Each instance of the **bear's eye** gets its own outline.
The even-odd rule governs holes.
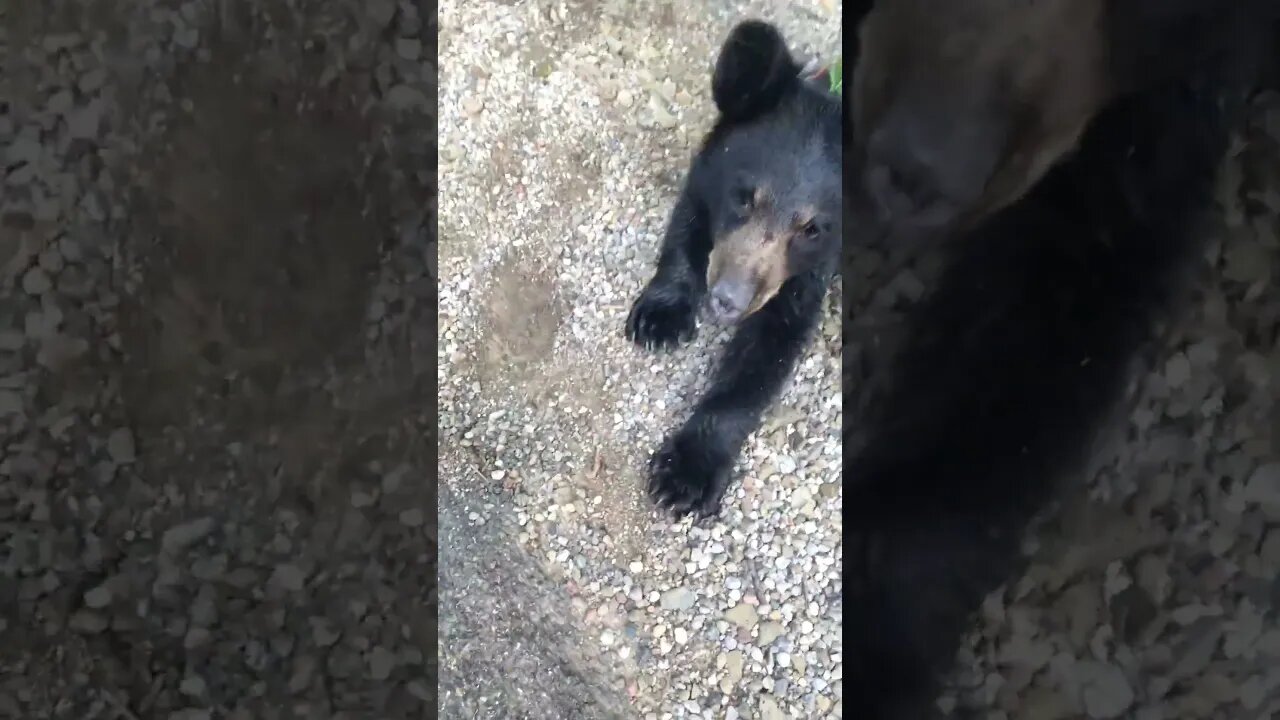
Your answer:
[[[744,188],[736,191],[734,198],[736,205],[743,210],[749,210],[755,205],[755,194],[753,190]]]
[[[805,239],[809,241],[814,241],[818,239],[821,231],[819,225],[813,221],[808,221],[801,229],[802,234]]]

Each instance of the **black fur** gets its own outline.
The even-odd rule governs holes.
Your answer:
[[[693,161],[667,227],[654,276],[635,303],[626,322],[626,336],[646,348],[673,347],[693,337],[706,290],[707,259],[717,238],[735,223],[733,192],[738,178],[748,174],[765,177],[807,203],[819,206],[830,219],[816,252],[792,259],[796,270],[773,299],[740,323],[709,387],[685,424],[666,439],[649,464],[649,493],[656,503],[679,514],[716,515],[735,461],[745,441],[788,378],[816,323],[824,296],[837,265],[841,238],[840,103],[822,89],[799,79],[800,70],[775,27],[755,20],[739,24],[726,40],[713,75],[713,94],[720,116]]]
[[[906,337],[879,392],[869,398],[846,386],[846,408],[862,403],[865,413],[846,411],[845,445],[846,573],[845,701],[854,717],[872,720],[915,720],[932,716],[940,679],[950,669],[960,640],[981,600],[1016,570],[1022,532],[1065,474],[1079,468],[1097,427],[1118,400],[1136,354],[1153,336],[1153,323],[1172,307],[1206,238],[1200,221],[1211,204],[1213,183],[1242,106],[1239,67],[1217,62],[1194,75],[1141,90],[1116,103],[1095,120],[1075,155],[1065,160],[1023,199],[952,242],[940,282],[909,316]]]

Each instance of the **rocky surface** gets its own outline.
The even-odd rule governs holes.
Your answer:
[[[214,1],[51,2],[0,5],[0,718],[320,718],[421,717],[436,706],[435,395],[430,371],[435,340],[434,219],[435,9],[409,2]]]

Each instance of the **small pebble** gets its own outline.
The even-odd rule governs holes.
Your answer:
[[[128,428],[118,428],[111,433],[107,440],[107,450],[113,462],[117,464],[129,464],[135,461],[136,455],[133,434]]]
[[[112,600],[112,593],[109,587],[105,585],[100,585],[86,592],[83,599],[86,607],[93,609],[100,609],[108,606]]]
[[[22,276],[22,289],[29,295],[37,296],[42,295],[50,291],[53,287],[52,282],[47,273],[41,267],[32,267]]]

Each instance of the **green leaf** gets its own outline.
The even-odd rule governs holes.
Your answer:
[[[842,57],[838,57],[831,67],[829,71],[830,90],[833,94],[842,95]]]

